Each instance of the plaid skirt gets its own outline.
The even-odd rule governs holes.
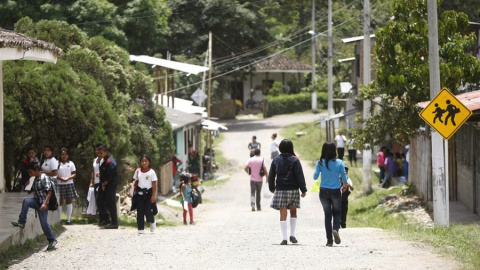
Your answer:
[[[75,188],[74,183],[70,183],[68,184],[58,184],[57,187],[57,197],[58,195],[60,199],[70,199],[78,197],[78,195]]]
[[[299,189],[295,190],[275,190],[272,201],[270,207],[275,209],[278,210],[281,208],[290,208],[290,206],[293,206],[297,208],[300,208],[300,194],[298,190]]]

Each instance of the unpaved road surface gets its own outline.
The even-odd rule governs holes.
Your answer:
[[[102,230],[92,225],[71,225],[58,239],[57,250],[52,252],[38,252],[12,266],[11,269],[458,269],[460,264],[434,253],[431,247],[425,244],[399,240],[382,230],[370,228],[349,228],[341,230],[342,244],[327,248],[323,220],[323,211],[317,194],[309,193],[301,202],[301,207],[298,211],[298,220],[296,234],[299,244],[294,245],[280,246],[281,236],[278,211],[269,208],[270,200],[263,199],[263,212],[251,212],[249,196],[249,178],[242,169],[248,157],[247,145],[254,134],[263,145],[262,148],[268,165],[270,161],[269,154],[270,133],[279,131],[281,127],[290,123],[311,121],[316,117],[312,115],[295,115],[276,117],[264,120],[244,120],[228,122],[229,129],[221,145],[222,150],[230,161],[225,171],[231,174],[230,181],[220,186],[208,188],[204,195],[209,201],[195,209],[196,226],[159,227],[154,234],[137,235],[137,231],[132,228],[122,228],[118,230]],[[302,163],[307,181],[307,186],[311,187],[313,170],[306,161]],[[312,142],[312,147],[320,147],[321,142]],[[182,222],[179,215],[178,222]]]

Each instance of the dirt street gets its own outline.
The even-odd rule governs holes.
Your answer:
[[[117,230],[101,230],[92,225],[78,225],[68,226],[66,231],[58,239],[57,251],[51,252],[38,252],[15,265],[10,269],[453,269],[458,268],[458,264],[433,253],[432,248],[424,244],[399,240],[382,230],[370,228],[348,228],[340,231],[342,243],[333,247],[325,247],[326,240],[323,222],[323,211],[317,194],[309,193],[301,202],[301,207],[298,211],[298,220],[296,234],[299,244],[283,246],[278,245],[282,240],[279,222],[279,212],[268,207],[271,200],[262,199],[263,212],[252,212],[250,206],[250,193],[249,179],[243,168],[248,157],[247,145],[253,135],[257,136],[268,165],[270,161],[269,145],[271,132],[278,132],[281,127],[290,123],[311,121],[316,117],[312,115],[295,115],[276,117],[264,120],[243,120],[227,122],[229,128],[221,145],[221,149],[229,160],[229,165],[224,170],[232,173],[229,181],[223,185],[209,189],[203,194],[209,202],[195,209],[195,226],[160,227],[154,234],[137,235],[136,229],[124,228]],[[311,187],[313,170],[305,161],[303,167],[307,181],[307,187]],[[322,142],[312,142],[312,147],[320,147]]]

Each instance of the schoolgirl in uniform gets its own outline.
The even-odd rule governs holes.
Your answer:
[[[195,223],[193,219],[193,205],[192,190],[195,192],[192,188],[192,181],[191,177],[186,177],[180,187],[181,200],[180,201],[182,205],[183,209],[183,219],[184,225],[187,225],[187,211],[185,208],[185,202],[187,205],[188,211],[190,219],[190,223],[191,225],[195,225]]]
[[[156,204],[157,188],[157,182],[158,178],[154,170],[150,168],[151,161],[148,155],[145,154],[140,157],[140,167],[135,172],[133,177],[137,192],[136,200],[137,208],[137,226],[139,235],[144,233],[145,217],[148,223],[150,221],[150,231],[154,233],[156,226],[156,222],[153,215],[152,210],[152,204]]]
[[[58,183],[57,179],[58,169],[59,164],[58,161],[53,155],[54,148],[50,145],[46,145],[44,146],[43,155],[43,160],[41,164],[41,170],[40,174],[43,173],[47,176],[49,176],[55,185],[55,190],[58,191]],[[58,210],[58,214],[61,220],[61,207],[59,207]]]
[[[71,218],[73,211],[73,205],[72,203],[74,198],[78,197],[73,180],[76,176],[76,168],[74,163],[69,160],[68,150],[66,148],[62,148],[60,152],[60,157],[61,161],[58,168],[58,172],[57,179],[59,190],[59,198],[60,196],[59,206],[60,212],[65,202],[67,209],[67,214],[66,225],[71,225]]]

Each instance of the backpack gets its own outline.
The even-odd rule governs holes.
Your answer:
[[[192,207],[195,208],[197,207],[200,202],[200,197],[197,193],[193,191],[193,188],[191,193],[192,201]]]
[[[52,178],[46,175],[45,176],[42,180],[42,184],[44,188],[46,185],[46,181],[44,184],[43,180],[48,181],[50,182],[51,190],[51,196],[49,200],[47,208],[49,209],[47,210],[53,211],[57,210],[59,205],[58,204],[58,200],[56,194],[56,190],[55,183]]]

